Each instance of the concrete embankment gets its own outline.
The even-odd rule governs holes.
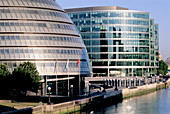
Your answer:
[[[154,83],[156,84],[152,84],[140,86],[136,88],[130,89],[127,88],[122,90],[122,95],[123,99],[127,98],[141,95],[149,93],[157,90],[167,88],[165,87],[169,85],[165,85],[165,83],[159,83],[161,84]]]
[[[58,104],[50,105],[43,105],[35,107],[34,107],[31,109],[33,113],[37,114],[41,114],[43,112],[53,112],[57,114],[58,113],[63,114],[70,113],[74,113],[78,111],[87,110],[92,110],[91,108],[105,105],[110,104],[112,104],[120,102],[124,99],[127,98],[141,95],[149,93],[155,91],[160,90],[158,89],[168,88],[168,87],[170,84],[170,80],[167,80],[166,83],[163,83],[161,82],[157,84],[157,83],[147,85],[139,86],[135,88],[126,88],[118,91],[114,91],[114,89],[108,89],[107,88],[106,93],[102,93],[96,96],[94,96],[87,98],[76,100],[68,102]]]
[[[123,99],[127,98],[141,95],[149,93],[155,91],[162,89],[168,88],[170,84],[170,79],[168,80],[164,83],[163,82],[151,84],[148,85],[147,83],[147,85],[139,86],[138,87],[133,89],[129,89],[127,88],[122,90],[122,97]]]

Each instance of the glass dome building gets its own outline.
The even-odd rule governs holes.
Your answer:
[[[87,49],[91,63],[93,71],[93,76],[144,76],[154,74],[153,71],[154,68],[158,68],[159,62],[159,56],[158,58],[159,53],[158,32],[158,25],[154,24],[154,20],[150,18],[150,13],[142,11],[129,10],[126,8],[114,6],[105,6],[103,7],[87,7],[81,8],[65,9],[77,27],[81,34]]]
[[[83,90],[83,85],[79,86],[84,83],[83,82],[84,77],[90,76],[91,71],[89,62],[88,57],[85,46],[80,35],[75,26],[70,18],[63,9],[59,6],[55,0],[0,0],[0,62],[6,64],[11,72],[21,63],[24,62],[29,61],[35,64],[38,70],[41,77],[42,86],[41,95],[47,95],[47,87],[51,85],[51,91],[53,95],[69,95],[70,84],[74,86],[75,93],[81,93],[77,90]],[[76,63],[80,58],[80,62],[76,68]]]

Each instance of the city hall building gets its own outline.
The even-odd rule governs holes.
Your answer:
[[[81,8],[65,9],[65,10],[71,18],[81,34],[82,37],[86,46],[92,67],[93,72],[93,76],[149,76],[155,73],[151,71],[155,68],[158,68],[159,64],[159,54],[158,25],[154,23],[154,19],[150,19],[150,13],[142,11],[129,10],[125,8],[114,6],[106,6],[102,7],[87,7]]]
[[[11,72],[21,63],[29,61],[35,64],[41,77],[42,87],[41,95],[48,95],[47,87],[51,86],[51,93],[54,95],[69,95],[70,89],[70,85],[74,90],[74,94],[81,94],[84,88],[83,83],[84,77],[90,76],[91,71],[90,64],[85,46],[81,37],[78,31],[70,18],[64,10],[57,4],[55,0],[0,0],[0,62],[6,64]]]

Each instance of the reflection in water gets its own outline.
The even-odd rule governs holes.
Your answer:
[[[123,100],[123,102],[119,103],[118,104],[109,106],[94,110],[93,113],[94,114],[170,114],[170,87],[169,89],[165,89],[158,91],[145,95],[131,98]]]

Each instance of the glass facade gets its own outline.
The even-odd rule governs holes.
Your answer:
[[[6,64],[11,72],[21,63],[24,62],[29,61],[35,64],[38,70],[41,77],[42,86],[41,95],[47,95],[47,87],[51,86],[52,90],[52,94],[57,95],[69,95],[70,84],[75,87],[74,93],[78,93],[79,91],[83,90],[79,83],[83,83],[83,77],[90,76],[91,70],[90,64],[87,53],[86,48],[82,39],[77,29],[70,18],[64,10],[59,6],[55,0],[1,0],[0,3],[0,62]],[[76,67],[77,60],[80,59],[80,64]],[[80,82],[77,81],[80,80]]]
[[[148,12],[138,11],[134,11],[119,7],[113,6],[95,7],[80,8],[66,9],[66,11],[77,27],[82,36],[88,52],[92,67],[94,76],[145,76],[149,76],[154,73],[152,72],[153,68],[158,68],[159,64],[158,55],[159,50],[158,29],[158,25],[154,24],[154,20],[150,19],[150,15]]]
[[[170,73],[170,57],[168,57],[165,61],[168,66],[168,76]]]

